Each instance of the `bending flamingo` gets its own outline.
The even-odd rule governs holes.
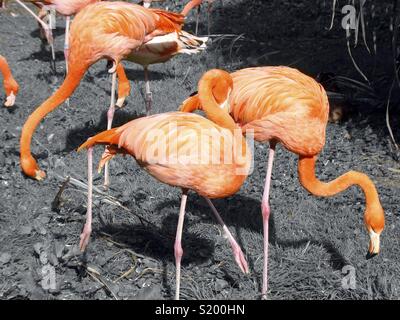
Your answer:
[[[325,134],[329,111],[329,105],[327,96],[323,87],[314,80],[295,69],[287,67],[260,67],[240,70],[232,73],[234,85],[226,110],[242,128],[244,133],[249,129],[254,131],[254,139],[261,142],[269,142],[270,146],[265,184],[262,202],[262,211],[264,230],[264,262],[262,294],[265,298],[268,288],[268,225],[270,213],[269,197],[272,169],[276,145],[279,141],[288,150],[299,155],[298,171],[300,182],[304,188],[314,195],[327,197],[335,195],[347,189],[353,185],[359,186],[364,193],[366,200],[366,206],[364,214],[364,222],[370,237],[368,256],[378,254],[380,249],[380,235],[384,228],[384,214],[375,185],[366,174],[354,171],[350,171],[330,182],[320,182],[315,175],[315,166],[317,158],[325,143]],[[183,102],[181,110],[190,112],[204,107],[197,94]]]
[[[6,94],[6,100],[4,104],[7,107],[13,106],[15,102],[16,95],[17,95],[19,90],[19,86],[18,84],[13,77],[9,66],[6,59],[2,56],[0,54],[0,72],[2,73],[3,77],[3,84]]]
[[[184,20],[182,15],[155,9],[146,9],[141,6],[122,2],[100,2],[88,6],[78,13],[71,26],[70,38],[71,42],[70,54],[68,59],[69,71],[63,83],[59,89],[30,115],[23,127],[20,142],[20,164],[23,171],[27,176],[40,180],[44,178],[45,174],[38,166],[31,153],[30,146],[33,133],[40,122],[47,114],[56,108],[70,96],[79,84],[87,69],[94,63],[103,58],[114,61],[114,67],[109,70],[113,75],[113,83],[115,88],[116,73],[120,74],[123,69],[118,65],[122,59],[129,59],[130,55],[137,50],[140,46],[154,38],[179,31]],[[114,112],[114,101],[112,101],[108,114],[108,128],[110,130]]]
[[[179,299],[180,283],[180,269],[183,252],[181,244],[182,231],[188,190],[193,190],[205,198],[219,221],[223,224],[224,231],[228,237],[237,263],[243,272],[248,272],[247,263],[241,250],[211,202],[210,198],[220,198],[232,195],[238,191],[248,175],[251,164],[251,155],[240,129],[235,124],[232,118],[221,110],[220,106],[224,104],[232,87],[232,80],[229,74],[221,70],[212,70],[203,75],[199,83],[199,95],[209,120],[198,115],[179,112],[172,112],[140,118],[129,122],[123,126],[102,132],[91,138],[78,149],[88,148],[88,195],[87,218],[85,226],[81,235],[80,247],[83,251],[88,243],[91,232],[92,212],[92,147],[98,144],[103,144],[108,146],[100,161],[99,170],[107,162],[118,153],[132,155],[140,166],[159,181],[182,189],[182,197],[174,249],[176,266],[176,299]]]

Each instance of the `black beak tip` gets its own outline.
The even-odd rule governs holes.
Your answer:
[[[366,255],[366,260],[368,260],[376,256],[377,255],[379,254],[376,253],[372,253],[368,251]]]

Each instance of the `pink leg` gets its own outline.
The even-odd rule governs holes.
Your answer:
[[[217,220],[223,227],[224,232],[228,239],[230,243],[236,262],[243,273],[248,273],[249,271],[247,262],[242,251],[240,247],[229,230],[219,214],[217,210],[211,201],[211,200],[205,197],[205,199],[211,208]]]
[[[70,20],[71,20],[70,16],[67,16],[66,19],[65,35],[64,48],[65,66],[66,74],[68,74],[68,67],[69,49],[69,38]],[[66,101],[66,103],[68,107],[70,106],[70,102],[69,97]]]
[[[2,9],[6,9],[6,2],[7,1],[4,0],[0,1],[1,6],[0,7]]]
[[[64,48],[64,52],[66,67],[66,73],[68,73],[68,66],[69,48],[69,38],[70,20],[70,16],[67,16],[66,19],[65,37]]]
[[[262,202],[263,229],[264,233],[264,258],[263,277],[262,298],[265,299],[267,294],[268,286],[268,243],[269,237],[268,233],[269,229],[269,218],[270,214],[269,197],[270,188],[272,172],[273,163],[275,150],[275,146],[276,146],[275,142],[270,142],[270,148],[269,152],[267,172],[266,176]]]
[[[148,67],[146,66],[144,67],[145,85],[145,94],[146,110],[146,114],[148,117],[151,113],[152,103],[153,100],[152,97],[152,93],[150,89],[150,84],[149,80]]]
[[[197,9],[196,17],[196,21],[195,34],[197,37],[198,33],[199,20],[200,12],[200,5]]]
[[[116,79],[116,69],[115,71],[113,67],[112,69],[114,71],[112,75],[112,79],[111,98],[110,105],[109,109],[107,113],[107,130],[108,130],[112,128],[112,123],[115,110],[115,99]],[[109,163],[108,161],[105,165],[104,182],[103,186],[107,189],[108,188],[110,184],[109,173]]]
[[[210,15],[212,6],[212,2],[208,2],[207,15],[207,27],[208,35],[210,35],[210,31],[211,19]]]
[[[181,264],[181,259],[183,254],[183,250],[181,244],[183,226],[184,220],[185,210],[187,198],[187,194],[188,190],[182,190],[183,192],[181,200],[181,204],[179,216],[177,229],[175,243],[174,247],[174,251],[176,267],[176,287],[175,300],[179,300],[180,292],[180,286]]]
[[[90,237],[92,229],[91,224],[92,226],[92,201],[93,179],[93,173],[92,169],[93,157],[93,147],[89,147],[91,148],[88,148],[88,184],[87,203],[87,207],[86,222],[82,232],[80,236],[80,242],[79,246],[81,251],[83,252],[88,244]]]
[[[30,13],[38,22],[42,27],[45,32],[45,33],[47,40],[51,47],[52,51],[52,60],[54,61],[55,59],[54,44],[52,32],[50,26],[47,24],[41,19],[27,6],[22,2],[19,0],[15,0],[15,1]]]

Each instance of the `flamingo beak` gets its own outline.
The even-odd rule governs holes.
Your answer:
[[[150,2],[144,2],[143,5],[145,8],[150,8],[150,4],[151,6]]]
[[[6,102],[3,104],[7,107],[10,107],[14,105],[16,97],[12,91],[8,97],[7,95]]]
[[[370,239],[370,243],[368,252],[366,258],[369,259],[375,256],[379,253],[380,249],[380,234],[375,232],[372,230],[371,229],[369,233]]]

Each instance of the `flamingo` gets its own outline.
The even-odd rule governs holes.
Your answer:
[[[9,66],[6,59],[1,55],[0,56],[0,72],[2,73],[3,77],[3,85],[7,96],[4,105],[7,107],[13,106],[15,102],[16,95],[17,95],[19,90],[19,86],[15,79],[13,77]]]
[[[117,73],[119,78],[127,80],[123,68],[120,64],[121,59],[135,59],[136,54],[140,53],[140,47],[144,44],[164,37],[176,39],[175,45],[181,51],[192,49],[185,43],[191,41],[190,34],[184,33],[182,40],[177,35],[184,21],[184,17],[180,14],[154,9],[147,9],[138,5],[121,2],[107,2],[103,1],[89,5],[79,12],[71,25],[70,35],[71,47],[68,61],[69,71],[61,87],[29,116],[23,127],[20,142],[20,164],[23,172],[28,176],[41,181],[45,176],[45,172],[39,169],[36,161],[31,154],[30,147],[32,136],[40,121],[50,112],[56,108],[70,96],[79,84],[87,69],[100,59],[104,58],[114,61],[114,66],[108,71],[113,74],[111,103],[108,112],[107,130],[111,128],[115,107],[114,96]],[[104,186],[109,186],[108,169],[106,165]],[[123,96],[127,86],[119,86],[118,94]]]
[[[157,37],[141,46],[138,50],[130,55],[129,60],[142,66],[144,70],[145,88],[145,94],[146,114],[150,115],[152,107],[153,98],[150,88],[149,73],[148,69],[150,65],[167,62],[173,57],[180,54],[187,54],[189,55],[196,54],[206,49],[207,37],[197,37],[182,30],[178,34],[174,33],[170,33],[162,37]],[[121,66],[120,70],[118,87],[123,87],[119,90],[118,99],[116,105],[117,107],[121,108],[126,98],[130,92],[130,86],[129,81],[125,74],[123,67]],[[191,8],[189,7],[183,10],[181,14],[186,17]],[[144,6],[146,7],[146,3],[152,3],[151,2],[144,2]]]
[[[288,150],[299,155],[298,169],[299,179],[303,187],[313,195],[326,197],[335,195],[354,185],[359,186],[364,193],[366,200],[366,206],[364,214],[364,223],[370,237],[370,241],[367,258],[379,253],[380,247],[380,235],[384,228],[385,219],[384,214],[375,185],[366,174],[354,171],[350,171],[329,182],[322,182],[315,176],[315,167],[318,155],[321,151],[325,143],[325,134],[329,111],[329,102],[324,88],[313,79],[293,68],[282,66],[278,67],[263,67],[242,69],[231,74],[234,85],[226,110],[242,128],[243,132],[247,130],[253,130],[255,140],[262,142],[269,142],[270,147],[269,152],[266,178],[261,207],[262,207],[264,242],[264,259],[262,297],[265,298],[268,290],[268,226],[270,213],[269,196],[273,163],[276,145],[280,142]],[[204,108],[201,100],[197,94],[184,101],[179,110],[189,112]]]
[[[68,68],[69,40],[69,35],[71,16],[75,15],[82,9],[88,5],[102,0],[14,0],[29,12],[38,22],[42,29],[51,48],[52,54],[52,59],[54,63],[55,57],[54,42],[51,28],[47,23],[43,21],[44,17],[48,14],[47,10],[53,8],[54,8],[56,12],[66,17],[65,37],[64,48],[64,53],[66,64],[66,73],[68,73]],[[22,1],[32,3],[41,9],[38,15],[37,15],[27,6]]]
[[[92,148],[98,144],[103,144],[108,146],[99,164],[99,170],[112,158],[117,154],[128,154],[134,157],[139,165],[155,178],[162,182],[182,189],[182,196],[174,249],[176,268],[176,291],[175,298],[179,300],[180,284],[180,269],[183,252],[181,244],[182,233],[188,190],[193,190],[206,199],[220,223],[222,220],[210,199],[226,197],[232,195],[238,191],[248,175],[251,164],[251,153],[241,132],[229,115],[220,109],[227,99],[232,87],[232,80],[228,72],[220,70],[211,70],[204,74],[199,83],[199,94],[207,116],[210,120],[198,115],[181,112],[172,112],[144,117],[133,120],[120,127],[102,132],[88,139],[84,144],[79,147],[78,151],[84,148],[88,148],[88,201],[86,222],[80,238],[80,247],[83,251],[88,243],[91,234],[92,210]],[[241,250],[226,226],[222,222],[224,231],[228,238],[236,261],[242,271],[248,273],[247,263]]]

